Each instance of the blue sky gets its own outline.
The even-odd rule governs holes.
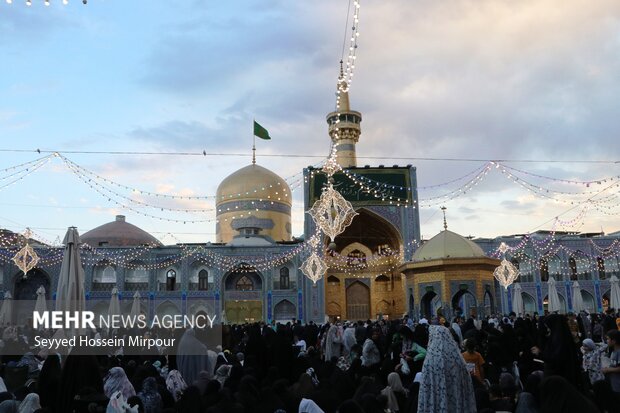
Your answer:
[[[29,8],[20,0],[0,4],[0,149],[46,149],[62,151],[243,152],[247,157],[134,156],[66,154],[71,160],[107,178],[140,189],[172,194],[213,195],[221,179],[250,162],[253,117],[269,130],[274,140],[258,143],[259,163],[286,177],[299,173],[303,167],[317,162],[316,158],[260,157],[260,153],[324,155],[330,150],[325,115],[334,108],[334,93],[349,0],[286,1],[282,0],[230,1],[90,1],[86,6],[75,0],[64,6],[57,0],[47,7],[37,0]],[[416,164],[422,187],[449,181],[482,166],[482,162],[438,162],[389,159],[396,157],[427,157],[497,159],[553,159],[558,163],[509,163],[514,167],[559,178],[581,180],[620,175],[620,165],[571,163],[571,159],[620,160],[620,3],[614,0],[528,0],[517,2],[498,0],[390,0],[362,0],[358,60],[351,92],[352,108],[363,112],[362,133],[357,155],[386,158],[360,160],[360,164]],[[50,241],[74,224],[82,233],[124,213],[129,221],[162,238],[170,231],[183,241],[211,241],[214,223],[190,225],[154,220],[116,207],[73,176],[57,159],[37,172],[0,191],[0,227],[21,231],[27,226]],[[536,198],[494,170],[483,181],[458,199],[446,203],[450,228],[465,235],[488,236],[531,231],[573,206]],[[612,232],[620,229],[619,217],[594,210],[587,213],[580,230]],[[442,228],[438,205],[421,210],[422,234],[429,238]],[[0,169],[37,158],[38,154],[0,152]],[[294,211],[294,233],[302,233],[303,209],[300,190],[296,190]],[[458,183],[420,192],[422,197],[436,196],[458,188]],[[533,180],[556,190],[581,191],[582,187]],[[168,206],[211,207],[209,202],[182,202]],[[197,219],[214,219],[213,212],[203,212]],[[184,219],[173,213],[164,213],[166,217]],[[562,216],[570,220],[578,209]]]

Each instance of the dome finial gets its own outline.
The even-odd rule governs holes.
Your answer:
[[[443,205],[440,209],[442,210],[443,214],[444,231],[448,229],[446,217],[446,209],[448,209],[444,206]]]

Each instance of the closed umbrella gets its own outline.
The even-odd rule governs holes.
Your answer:
[[[524,313],[524,304],[523,299],[521,293],[522,289],[519,283],[514,283],[513,288],[512,310],[519,316],[523,315]]]
[[[65,247],[62,264],[60,270],[58,286],[56,296],[56,304],[55,306],[57,311],[84,311],[86,306],[85,303],[85,292],[84,287],[85,279],[84,270],[81,263],[79,248],[79,235],[76,227],[70,227],[65,236],[63,243]]]
[[[555,279],[553,277],[549,277],[548,284],[548,311],[552,313],[561,311],[561,305],[557,291]]]
[[[4,295],[4,299],[0,311],[0,326],[4,326],[8,325],[12,323],[13,309],[13,302],[11,293],[7,291]]]
[[[576,280],[573,284],[572,289],[572,305],[573,311],[574,313],[578,313],[584,310],[585,310],[585,308],[582,295],[581,293],[581,289],[579,284]]]
[[[140,295],[138,291],[136,291],[133,297],[133,301],[131,309],[131,315],[134,320],[137,320],[137,318],[140,314]]]
[[[41,314],[45,313],[47,310],[47,304],[45,294],[46,296],[46,291],[42,284],[38,289],[36,293],[37,294],[37,298],[35,306],[35,311]]]
[[[611,290],[610,293],[610,307],[616,310],[620,310],[620,287],[618,278],[616,276],[612,276],[610,279]]]
[[[121,315],[119,296],[118,291],[116,287],[113,287],[111,294],[111,298],[108,313],[109,316],[117,315]]]

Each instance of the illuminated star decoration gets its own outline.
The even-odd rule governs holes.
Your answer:
[[[312,248],[312,252],[310,256],[303,262],[300,268],[303,273],[316,285],[316,282],[322,278],[328,268],[326,264],[322,258],[317,254],[316,249],[319,243],[319,235],[315,233],[308,242]]]
[[[23,234],[26,241],[26,244],[20,251],[16,253],[12,260],[19,269],[24,273],[22,278],[26,278],[28,271],[36,267],[36,266],[39,261],[39,257],[33,249],[28,243],[30,238],[32,234],[29,228]]]
[[[322,170],[328,175],[327,185],[323,190],[321,196],[308,212],[312,217],[318,227],[323,232],[334,242],[336,236],[343,232],[352,222],[353,218],[358,215],[354,210],[350,202],[345,199],[333,186],[333,174],[341,169],[336,160],[336,151],[334,150],[331,154]]]
[[[505,254],[510,248],[506,243],[502,242],[498,248],[498,251],[502,253],[503,258],[500,264],[494,271],[494,276],[500,284],[502,286],[506,289],[518,278],[519,274],[519,270],[510,262],[505,258]]]

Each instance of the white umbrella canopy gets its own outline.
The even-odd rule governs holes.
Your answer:
[[[523,299],[521,293],[522,289],[519,283],[513,283],[513,288],[512,309],[518,316],[522,316],[524,313],[524,304]]]
[[[117,315],[121,315],[120,303],[119,299],[118,290],[115,286],[111,293],[111,298],[108,313],[109,316]]]
[[[11,293],[7,291],[4,296],[4,298],[0,312],[0,326],[4,326],[12,324],[13,308],[13,302]]]
[[[549,277],[548,284],[548,310],[550,313],[557,312],[561,311],[561,305],[556,287],[556,283],[554,277]]]
[[[85,277],[84,270],[81,263],[79,248],[79,235],[76,227],[70,227],[67,232],[63,242],[65,249],[59,277],[55,306],[57,311],[84,311],[86,307],[85,302],[85,293],[84,289]]]
[[[140,308],[140,295],[138,291],[136,291],[133,297],[133,301],[130,314],[134,320],[137,320],[137,318],[140,314],[141,313]]]
[[[610,298],[609,303],[610,307],[616,310],[620,310],[620,287],[618,278],[616,276],[612,276],[610,279],[611,290],[610,291]]]
[[[38,289],[36,293],[37,294],[37,298],[34,310],[42,314],[46,312],[47,311],[46,292],[46,291],[43,285],[41,285]]]
[[[582,295],[581,293],[581,289],[579,284],[576,280],[573,284],[572,289],[572,305],[573,311],[574,313],[578,313],[584,310],[585,310],[585,308]]]

